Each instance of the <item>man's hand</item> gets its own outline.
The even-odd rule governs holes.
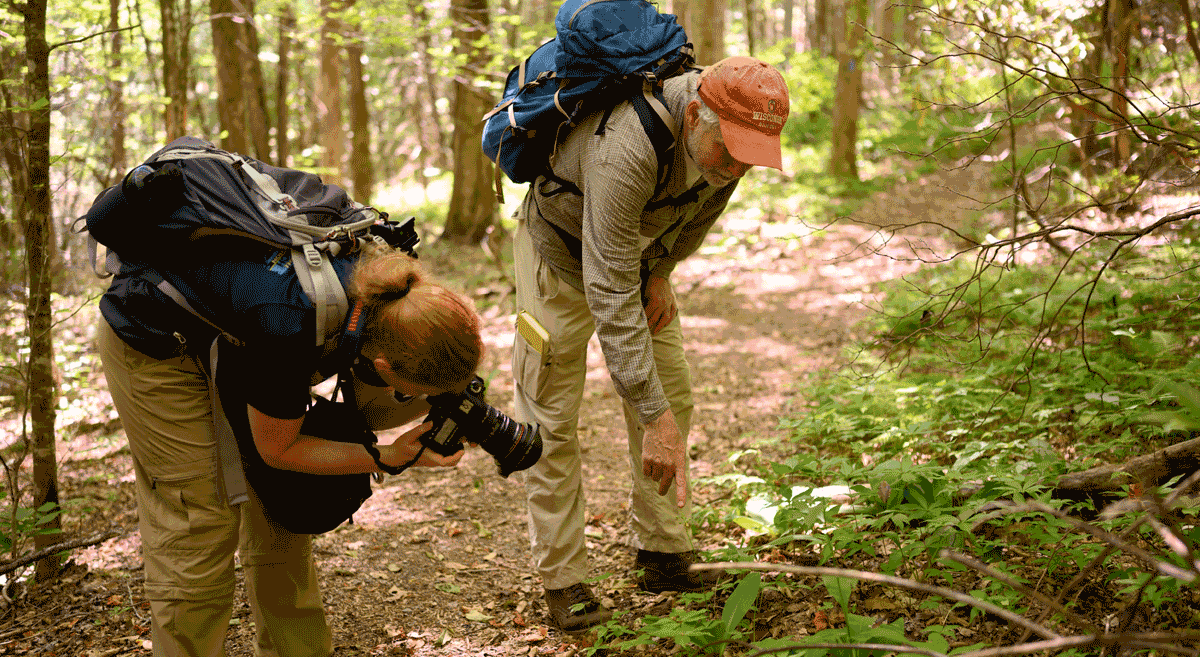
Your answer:
[[[668,409],[657,419],[646,425],[642,453],[643,474],[659,483],[659,495],[666,495],[673,481],[676,489],[676,503],[679,508],[683,508],[687,498],[689,484],[686,451],[687,447],[671,410]]]
[[[651,274],[648,279],[645,293],[646,299],[645,311],[651,333],[655,335],[668,325],[674,318],[677,313],[676,299],[669,281],[659,276]]]

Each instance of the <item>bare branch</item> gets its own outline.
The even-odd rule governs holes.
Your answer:
[[[115,537],[125,535],[123,530],[111,529],[91,536],[64,542],[46,547],[41,550],[28,554],[0,565],[0,574],[4,574],[58,553],[98,544]]]

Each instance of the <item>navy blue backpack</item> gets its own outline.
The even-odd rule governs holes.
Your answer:
[[[600,110],[611,110],[618,103],[631,100],[657,153],[659,161],[657,195],[666,182],[667,172],[674,156],[675,136],[661,115],[669,116],[662,95],[662,81],[685,71],[694,61],[692,46],[674,15],[662,14],[647,0],[567,0],[559,9],[555,22],[557,37],[545,43],[508,74],[501,101],[484,117],[483,150],[497,166],[495,185],[498,198],[503,201],[500,172],[516,183],[531,182],[550,172],[550,157],[555,147],[580,120]]]

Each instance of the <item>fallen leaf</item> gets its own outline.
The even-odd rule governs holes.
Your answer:
[[[872,611],[901,609],[903,606],[894,601],[883,597],[874,597],[866,600],[863,602],[865,608]]]
[[[828,618],[824,611],[818,609],[813,616],[813,621],[815,628],[819,631],[828,628],[829,626]]]

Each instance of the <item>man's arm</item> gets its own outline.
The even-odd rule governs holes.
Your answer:
[[[711,228],[725,209],[740,180],[734,182],[718,190],[701,205],[694,217],[683,225],[671,243],[667,255],[657,261],[652,269],[652,273],[667,280],[678,263],[690,256],[700,247]],[[671,238],[665,234],[662,238]]]
[[[677,505],[685,505],[688,491],[685,442],[665,395],[656,371],[650,330],[641,300],[641,248],[639,236],[642,212],[653,191],[653,166],[637,175],[637,167],[585,162],[582,269],[586,296],[617,392],[635,408],[645,431],[643,443],[643,474],[658,482],[660,494],[664,495],[675,485]],[[668,314],[673,312],[674,303],[669,303]]]

